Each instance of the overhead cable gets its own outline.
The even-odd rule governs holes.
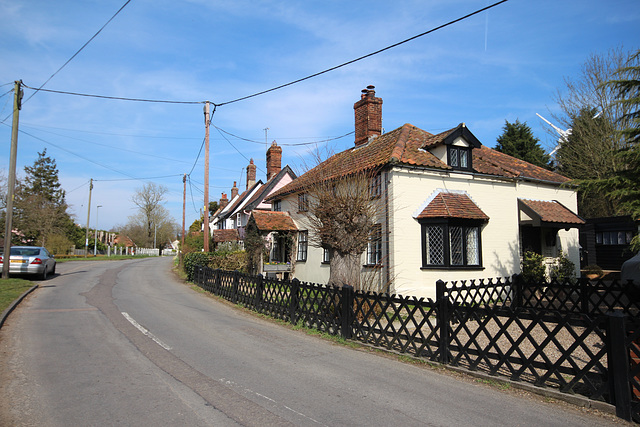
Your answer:
[[[124,4],[94,35],[77,51],[56,71],[32,94],[23,102],[25,103],[35,95],[38,91],[43,90],[42,88],[58,73],[70,62],[92,41],[96,38],[101,31],[127,6],[131,0],[127,0]]]
[[[509,0],[502,0],[493,4],[446,23],[404,40],[373,52],[341,64],[302,78],[281,85],[273,88],[229,101],[217,104],[218,106],[222,106],[241,101],[261,95],[287,87],[301,82],[327,73],[362,60],[399,46],[413,40],[424,36],[441,29],[466,19],[470,17],[490,9],[508,1]]]
[[[38,91],[78,96],[87,97],[106,99],[128,101],[141,102],[156,103],[179,104],[204,104],[204,101],[186,101],[164,100],[147,99],[110,96],[90,94],[73,92],[57,90],[45,89],[40,88],[38,89],[31,87],[23,83],[24,87]]]
[[[321,143],[328,142],[340,139],[355,133],[355,131],[348,132],[349,133],[336,137],[315,141],[300,143],[280,143],[277,145],[284,146],[296,146],[313,145]],[[214,125],[212,126],[220,132],[222,132],[228,135],[241,140],[258,144],[263,145],[266,143],[263,141],[254,140],[241,137],[224,130]]]

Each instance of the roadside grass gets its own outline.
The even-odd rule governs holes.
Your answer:
[[[22,279],[11,278],[7,279],[0,279],[0,313],[4,312],[9,306],[25,292],[29,289],[34,286],[34,282]]]

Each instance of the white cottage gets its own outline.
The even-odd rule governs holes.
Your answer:
[[[520,272],[522,252],[532,250],[544,255],[550,264],[563,251],[579,269],[578,227],[585,222],[577,214],[577,197],[575,189],[568,184],[568,178],[483,146],[463,123],[450,130],[435,135],[409,124],[382,135],[382,99],[375,97],[374,86],[369,86],[355,105],[355,146],[335,155],[274,193],[268,199],[280,210],[288,212],[298,228],[297,251],[294,276],[303,281],[326,283],[329,277],[329,253],[325,250],[309,246],[308,213],[304,208],[305,192],[314,176],[332,177],[349,175],[360,170],[379,171],[372,181],[371,194],[382,199],[384,206],[379,223],[372,231],[367,251],[362,254],[362,275],[369,277],[375,276],[380,288],[396,294],[435,297],[435,282],[440,279],[445,281],[505,277]]]

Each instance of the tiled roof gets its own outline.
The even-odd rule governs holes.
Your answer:
[[[453,218],[468,219],[489,220],[489,218],[471,199],[467,194],[446,192],[439,192],[417,217],[418,219],[429,218]]]
[[[226,242],[232,242],[239,241],[239,235],[237,229],[213,229],[213,240],[215,243]]]
[[[464,124],[435,135],[406,123],[401,127],[373,139],[366,144],[350,148],[331,157],[314,168],[296,179],[269,197],[268,201],[287,194],[298,192],[318,180],[330,179],[366,170],[372,170],[388,165],[404,165],[432,169],[453,170],[428,150],[441,144],[451,135],[465,128]],[[561,184],[569,181],[569,179],[553,172],[499,152],[485,146],[481,146],[473,149],[473,172],[507,178],[528,179],[549,182],[555,184]],[[464,133],[473,136],[466,128]]]
[[[254,210],[251,214],[253,217],[259,230],[263,232],[268,231],[297,231],[297,228],[294,223],[288,212],[274,211],[266,211]]]
[[[584,220],[562,204],[556,201],[546,201],[534,200],[518,199],[520,203],[528,208],[544,222],[568,224],[585,224]]]

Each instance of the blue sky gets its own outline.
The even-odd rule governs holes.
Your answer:
[[[297,170],[314,145],[294,145],[339,137],[354,130],[353,105],[368,84],[376,85],[376,94],[383,99],[383,126],[388,132],[408,122],[434,134],[464,122],[483,144],[493,148],[506,120],[527,122],[546,149],[552,149],[556,141],[535,113],[547,116],[558,111],[554,96],[564,88],[564,79],[578,76],[582,65],[591,54],[603,54],[612,48],[637,49],[640,44],[640,3],[636,0],[511,0],[481,14],[356,63],[268,94],[217,107],[211,124],[244,140],[211,129],[210,200],[216,200],[236,182],[244,189],[248,159],[255,158],[259,178],[265,180],[265,128],[269,128],[267,139],[283,146],[283,162]],[[358,1],[132,0],[94,40],[46,84],[45,89],[130,98],[223,103],[293,81],[381,49],[489,5],[492,1],[457,0],[437,1]],[[198,218],[203,204],[204,156],[198,157],[205,131],[201,104],[167,104],[118,101],[39,92],[26,102],[21,111],[17,169],[19,177],[43,149],[57,161],[60,179],[77,222],[85,226],[90,178],[95,179],[90,226],[108,230],[124,223],[136,211],[130,197],[149,180],[168,187],[166,207],[179,225],[182,221],[183,174],[188,173],[186,226]],[[124,0],[76,1],[0,0],[0,96],[11,89],[13,80],[21,80],[30,87],[40,87],[124,4]],[[8,92],[0,102],[0,168],[6,172],[9,164],[12,98]],[[338,152],[353,145],[353,135],[317,145]],[[25,89],[25,101],[35,91]],[[95,207],[102,204],[97,219]]]

